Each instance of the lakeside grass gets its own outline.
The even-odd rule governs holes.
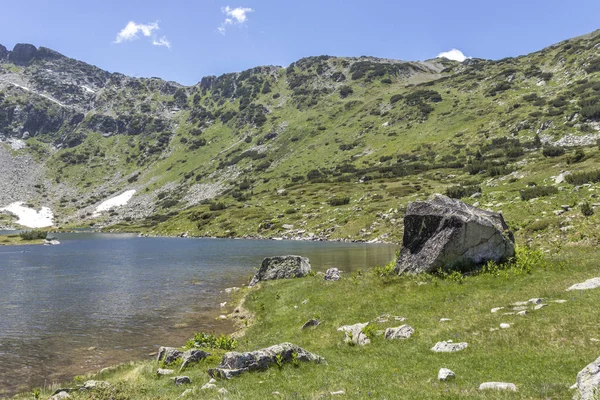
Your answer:
[[[319,276],[262,283],[253,289],[244,289],[245,307],[255,315],[239,342],[237,351],[249,351],[288,341],[326,358],[327,364],[286,365],[216,383],[230,392],[226,396],[199,390],[209,379],[206,370],[217,365],[224,350],[211,350],[214,356],[180,373],[190,377],[193,384],[176,387],[168,377],[156,378],[157,364],[152,361],[131,363],[107,370],[92,379],[108,380],[114,387],[110,392],[73,393],[75,399],[175,399],[186,389],[193,389],[192,398],[228,398],[233,399],[278,398],[311,399],[326,396],[332,391],[345,390],[344,398],[405,399],[440,399],[463,398],[496,399],[570,399],[577,372],[597,357],[599,351],[597,305],[600,290],[565,292],[568,286],[600,275],[597,261],[600,250],[570,247],[536,262],[531,269],[492,270],[488,273],[465,277],[455,275],[439,277],[429,275],[381,277],[372,270],[343,275],[339,282],[326,282]],[[409,323],[416,331],[410,339],[389,341],[375,335],[370,345],[362,347],[345,345],[339,326],[372,320],[383,314],[403,316],[406,322],[375,323],[377,330]],[[503,314],[513,302],[542,297],[548,305],[525,316]],[[442,340],[464,341],[470,344],[466,350],[452,354],[434,353],[429,349]],[[487,381],[503,381],[515,383],[519,391],[513,393],[478,391],[478,385]],[[437,372],[442,366],[452,370],[458,375],[454,381],[443,383],[437,382]],[[323,321],[320,326],[302,331],[303,322],[317,316]],[[512,328],[495,330],[501,323],[510,323]],[[497,313],[489,312],[493,307],[507,307]],[[40,398],[51,394],[51,390],[43,390]],[[558,299],[568,300],[563,304],[550,302]],[[440,318],[451,318],[448,322],[439,322]],[[23,400],[29,396],[24,394],[16,397]]]
[[[28,240],[22,238],[20,234],[10,234],[8,235],[0,235],[0,246],[26,245],[35,245],[44,244],[44,239],[40,239]]]

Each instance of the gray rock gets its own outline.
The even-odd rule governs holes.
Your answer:
[[[600,278],[591,278],[593,279],[589,279],[582,283],[580,283],[573,285],[567,289],[567,291],[576,290],[585,290],[594,289],[600,287]]]
[[[264,259],[260,268],[255,275],[249,285],[249,286],[253,286],[261,281],[280,279],[287,279],[306,276],[311,270],[311,266],[308,258],[294,255],[284,256],[268,257]]]
[[[364,323],[359,323],[352,325],[346,325],[339,328],[338,327],[338,331],[343,331],[345,334],[345,343],[353,343],[362,346],[370,343],[368,336],[363,333],[363,329],[370,323],[368,322]]]
[[[180,370],[181,371],[182,370],[189,365],[204,359],[211,355],[211,354],[200,350],[196,350],[192,349],[187,351],[183,353],[181,357],[182,359],[182,364]]]
[[[321,357],[309,352],[298,346],[288,342],[251,352],[242,353],[236,352],[229,352],[224,355],[220,364],[217,368],[207,370],[209,375],[214,378],[223,378],[228,379],[248,371],[264,370],[279,362],[284,363],[290,363],[294,358],[299,361],[322,363],[326,361]]]
[[[449,369],[445,368],[441,368],[438,373],[438,378],[436,378],[440,381],[446,381],[448,380],[456,377],[455,373]]]
[[[414,332],[414,330],[411,326],[407,325],[403,325],[395,328],[388,328],[385,330],[384,339],[407,339],[411,337]]]
[[[193,390],[191,389],[187,389],[178,397],[181,398],[186,397],[193,394]]]
[[[216,390],[217,388],[217,386],[215,384],[211,383],[205,383],[201,388],[201,390]]]
[[[88,380],[80,387],[80,391],[92,390],[101,389],[106,389],[111,387],[110,383],[105,381]]]
[[[19,43],[14,46],[13,50],[9,53],[8,57],[9,61],[15,64],[22,65],[29,63],[35,56],[37,52],[37,48],[31,44]]]
[[[308,320],[302,327],[303,330],[310,327],[315,327],[319,325],[321,323],[319,319],[315,318]]]
[[[577,392],[572,399],[576,400],[588,400],[597,399],[598,394],[600,394],[600,357],[596,359],[596,360],[589,364],[577,374],[576,388]]]
[[[491,311],[491,313],[496,313],[501,310],[505,308],[503,307],[495,307],[497,308],[492,308]]]
[[[0,61],[6,60],[8,57],[9,53],[6,47],[0,44]]]
[[[174,380],[174,384],[177,385],[187,384],[191,384],[191,379],[187,376],[178,376],[173,378]]]
[[[167,365],[172,363],[183,356],[183,352],[176,348],[170,347],[166,347],[160,346],[157,357],[157,361],[163,361]]]
[[[539,304],[543,303],[544,300],[540,298],[533,298],[527,301],[529,302],[527,303],[532,304]]]
[[[326,272],[324,276],[324,280],[329,281],[336,281],[340,279],[341,277],[341,273],[339,269],[337,268],[329,268]]]
[[[431,350],[435,352],[455,352],[463,350],[467,348],[469,344],[465,342],[455,343],[448,341],[443,341],[441,342],[437,342],[436,344]]]
[[[67,399],[71,398],[70,394],[64,391],[61,391],[51,396],[48,400],[54,400]]]
[[[171,369],[164,369],[160,368],[158,369],[157,370],[157,374],[158,376],[162,376],[174,374],[175,371]]]
[[[517,391],[517,390],[516,386],[512,383],[498,382],[487,382],[483,383],[479,386],[479,390],[500,390]]]
[[[505,222],[501,214],[482,210],[442,195],[435,195],[428,200],[409,203],[404,220],[403,246],[396,264],[396,273],[410,273],[433,272],[442,269],[446,270],[461,266],[477,266],[489,261],[499,262],[514,256],[514,237]]]
[[[225,395],[229,393],[225,388],[220,388],[217,392],[222,395]]]
[[[330,392],[331,397],[332,396],[336,396],[345,395],[345,391],[344,390],[340,390],[338,391],[334,391]]]
[[[547,304],[538,304],[534,306],[534,310],[538,310],[547,306]]]

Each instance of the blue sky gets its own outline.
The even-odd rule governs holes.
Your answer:
[[[203,76],[238,71],[260,65],[286,65],[300,58],[313,55],[357,56],[366,55],[407,60],[425,60],[456,47],[468,56],[495,59],[529,53],[562,40],[600,29],[600,1],[528,0],[485,1],[461,0],[398,1],[316,0],[291,1],[271,0],[197,0],[193,1],[173,0],[109,0],[101,1],[69,0],[21,0],[2,3],[0,14],[0,43],[11,49],[16,43],[23,42],[52,48],[68,56],[82,60],[110,71],[145,77],[156,76],[186,84],[195,84]]]

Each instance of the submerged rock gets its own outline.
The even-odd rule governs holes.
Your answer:
[[[249,286],[253,286],[261,281],[281,279],[287,279],[306,276],[311,270],[311,266],[308,258],[294,255],[288,255],[286,256],[282,256],[268,257],[264,259],[259,270],[256,273],[249,285]]]
[[[160,368],[158,369],[157,370],[157,374],[158,376],[162,376],[174,374],[175,371],[171,369],[164,369]]]
[[[173,378],[174,380],[174,384],[177,385],[187,384],[191,384],[191,379],[187,376],[178,376]]]
[[[210,356],[211,354],[201,350],[196,350],[192,349],[185,352],[181,355],[182,360],[182,364],[180,370],[180,371],[189,365],[204,359]]]
[[[575,385],[577,390],[577,392],[573,398],[576,400],[588,400],[597,399],[597,394],[600,393],[600,357],[596,359],[596,360],[589,364],[577,374],[577,381]]]
[[[434,195],[430,200],[409,203],[404,220],[403,246],[396,264],[396,273],[407,273],[435,272],[440,269],[446,270],[460,267],[480,265],[488,261],[500,262],[511,257],[515,254],[513,234],[509,230],[501,214],[482,210],[442,195]]]
[[[70,394],[64,391],[61,391],[51,396],[48,400],[54,400],[69,399],[71,398]]]
[[[283,343],[252,352],[241,353],[237,352],[229,352],[224,355],[220,365],[216,368],[208,370],[209,375],[214,378],[223,378],[228,379],[248,371],[264,370],[275,364],[291,362],[294,359],[307,362],[326,362],[323,358],[307,351],[298,346],[291,343]]]
[[[110,383],[105,381],[88,380],[80,387],[80,391],[92,390],[101,389],[106,389],[111,387]]]

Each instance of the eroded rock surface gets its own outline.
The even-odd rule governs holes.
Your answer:
[[[345,342],[349,343],[352,342],[360,346],[368,344],[371,342],[367,335],[362,330],[370,323],[368,322],[365,323],[359,323],[352,325],[346,325],[339,328],[338,327],[338,331],[343,331],[345,334]]]
[[[447,341],[437,342],[436,344],[431,350],[435,352],[455,352],[463,350],[468,347],[468,343],[465,342],[455,343]]]
[[[341,273],[339,269],[337,268],[329,268],[326,272],[324,276],[324,280],[329,281],[336,281],[340,279],[341,277]]]
[[[582,370],[578,373],[576,385],[577,392],[572,399],[577,400],[588,400],[597,399],[600,392],[600,357],[596,359],[596,360],[589,364]]]
[[[404,220],[403,246],[396,263],[396,273],[407,273],[435,272],[440,269],[447,270],[455,268],[480,265],[488,261],[500,262],[515,255],[514,238],[501,214],[482,210],[442,195],[434,195],[430,200],[409,203]]]
[[[395,328],[388,328],[385,330],[384,339],[407,339],[411,337],[414,332],[414,330],[411,326],[407,325],[403,325]]]

